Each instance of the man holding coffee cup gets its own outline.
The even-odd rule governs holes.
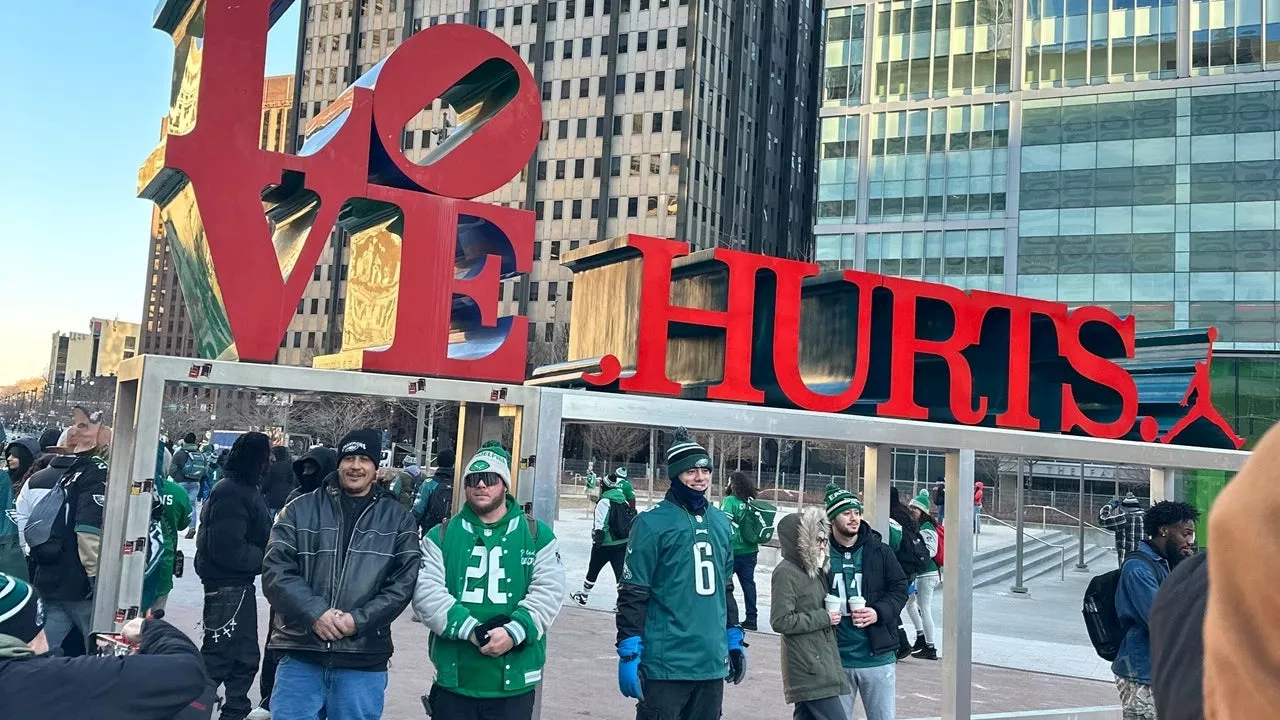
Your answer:
[[[855,495],[833,483],[827,488],[824,501],[827,517],[831,523],[829,548],[830,558],[829,583],[830,593],[841,600],[842,617],[835,629],[839,655],[851,692],[841,697],[845,717],[851,717],[860,691],[867,720],[892,720],[895,716],[896,658],[899,616],[907,600],[908,581],[893,552],[878,532],[862,521],[862,504]]]

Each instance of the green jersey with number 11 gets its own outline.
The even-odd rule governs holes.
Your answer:
[[[650,679],[699,681],[724,678],[727,674],[727,644],[725,631],[727,620],[726,589],[733,572],[732,527],[727,515],[710,504],[702,515],[695,515],[668,500],[637,516],[630,534],[622,583],[649,589],[641,662],[645,676]]]

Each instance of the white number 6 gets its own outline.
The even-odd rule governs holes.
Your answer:
[[[694,543],[693,549],[695,568],[695,590],[697,594],[707,596],[715,594],[715,567],[713,561],[713,550],[710,543],[704,541]]]

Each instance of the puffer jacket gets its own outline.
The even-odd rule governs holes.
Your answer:
[[[339,555],[343,517],[338,494],[342,492],[336,472],[329,475],[318,489],[302,495],[287,504],[272,528],[263,564],[262,588],[275,613],[267,647],[278,650],[389,657],[393,651],[390,625],[410,604],[421,559],[416,522],[388,491],[373,486],[374,501],[358,515],[349,546]],[[313,623],[331,607],[349,613],[355,621],[357,634],[332,642],[322,641],[312,630]]]
[[[782,635],[781,660],[785,700],[790,704],[850,694],[851,690],[841,666],[834,627],[824,606],[827,589],[827,570],[830,564],[827,543],[828,531],[822,510],[811,507],[785,517],[779,522],[777,530],[783,559],[775,568],[772,575],[770,626]]]

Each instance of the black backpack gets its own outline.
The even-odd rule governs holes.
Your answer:
[[[427,501],[422,522],[422,529],[425,533],[448,518],[452,515],[453,485],[452,480],[440,480]]]
[[[620,540],[628,538],[637,514],[636,510],[627,502],[610,501],[608,520],[610,534],[614,540]]]
[[[901,529],[901,541],[895,555],[904,573],[909,576],[916,575],[924,572],[928,565],[930,558],[927,546],[920,532],[916,529],[903,525]]]
[[[1083,615],[1086,628],[1096,653],[1105,660],[1114,661],[1118,653],[1120,645],[1126,635],[1127,629],[1120,621],[1114,604],[1122,573],[1122,568],[1093,577],[1086,590],[1083,601]],[[1142,552],[1135,551],[1127,554],[1125,558],[1125,565],[1132,559],[1136,559],[1147,564],[1156,576],[1160,577],[1160,571],[1155,561]]]

